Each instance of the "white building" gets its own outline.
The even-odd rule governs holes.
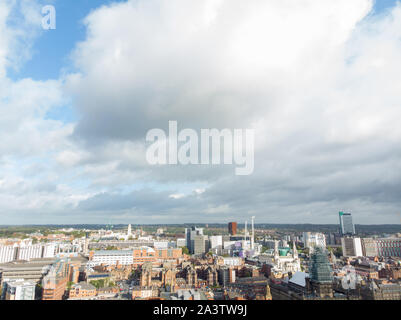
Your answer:
[[[224,249],[233,249],[235,247],[236,241],[224,241],[223,246]]]
[[[16,280],[18,281],[10,281],[3,283],[3,299],[6,300],[34,300],[35,298],[35,291],[36,283],[33,281]]]
[[[154,248],[157,249],[167,249],[168,247],[169,242],[167,241],[154,241],[153,244]]]
[[[221,235],[219,236],[210,236],[209,238],[210,244],[210,248],[213,249],[219,246],[222,246],[223,242],[222,240],[222,236]]]
[[[55,243],[48,243],[43,246],[43,253],[42,258],[50,258],[55,257],[57,248],[57,244]]]
[[[362,257],[363,255],[362,247],[361,238],[347,237],[342,237],[341,240],[343,255],[345,257]]]
[[[36,245],[31,245],[25,246],[23,245],[19,247],[18,254],[18,260],[28,260],[37,258],[41,258],[42,256],[43,245],[41,244],[34,244]]]
[[[186,245],[186,239],[184,238],[179,238],[176,240],[176,244],[177,248],[181,247],[185,247]]]
[[[16,246],[10,245],[6,245],[8,246],[0,246],[0,263],[4,263],[9,262],[14,260],[15,254],[15,250]]]
[[[221,260],[222,258],[223,265],[228,266],[238,266],[242,265],[243,259],[239,257],[222,257]]]
[[[312,249],[315,247],[320,247],[325,248],[326,246],[326,242],[325,235],[322,233],[304,232],[303,235],[303,239],[304,247],[311,249]]]
[[[293,273],[301,271],[301,266],[300,261],[296,247],[295,242],[293,242],[293,246],[292,253],[289,252],[285,255],[280,255],[284,252],[280,252],[278,245],[278,241],[275,241],[275,247],[273,252],[273,256],[268,256],[265,262],[273,266],[272,272],[281,274],[290,272]]]
[[[89,266],[95,266],[103,264],[106,265],[114,265],[118,264],[123,265],[129,265],[133,264],[133,250],[100,250],[98,251],[94,251],[90,257],[90,261],[88,263]]]

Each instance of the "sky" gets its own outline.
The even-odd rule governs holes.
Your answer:
[[[391,0],[253,0],[245,2],[237,0],[126,0],[3,0],[0,5],[0,224],[87,223],[205,223],[249,220],[254,215],[256,223],[338,223],[338,211],[351,211],[356,224],[401,224],[401,94],[401,4]],[[168,129],[168,120],[176,120],[180,128],[254,129],[255,135],[255,165],[253,175],[237,177],[231,165],[169,165],[151,166],[146,160],[146,132],[153,128]],[[56,30],[43,30],[41,8],[50,4],[56,8]]]

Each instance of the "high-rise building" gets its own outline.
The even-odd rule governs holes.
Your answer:
[[[193,227],[185,229],[186,243],[187,248],[188,248],[190,253],[194,253],[194,242],[195,236],[199,235],[203,235],[203,228],[198,228],[193,226]]]
[[[340,231],[341,235],[353,235],[355,234],[355,230],[353,222],[351,213],[345,213],[341,211],[339,213]]]
[[[194,243],[193,252],[196,256],[197,255],[203,254],[207,252],[209,248],[208,243],[209,243],[208,238],[207,236],[203,235],[196,235],[194,238]]]
[[[236,235],[237,233],[237,222],[230,222],[228,225],[228,231],[230,235]]]

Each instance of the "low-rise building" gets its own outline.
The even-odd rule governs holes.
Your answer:
[[[73,285],[69,291],[69,298],[76,299],[84,299],[92,297],[96,297],[97,293],[96,287],[89,283],[84,282],[80,282],[80,283]]]

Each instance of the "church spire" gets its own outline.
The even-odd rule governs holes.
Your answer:
[[[278,241],[276,240],[274,240],[274,259],[277,260],[279,256],[278,245]]]
[[[298,259],[298,252],[296,246],[295,241],[293,241],[293,257],[294,259]]]

